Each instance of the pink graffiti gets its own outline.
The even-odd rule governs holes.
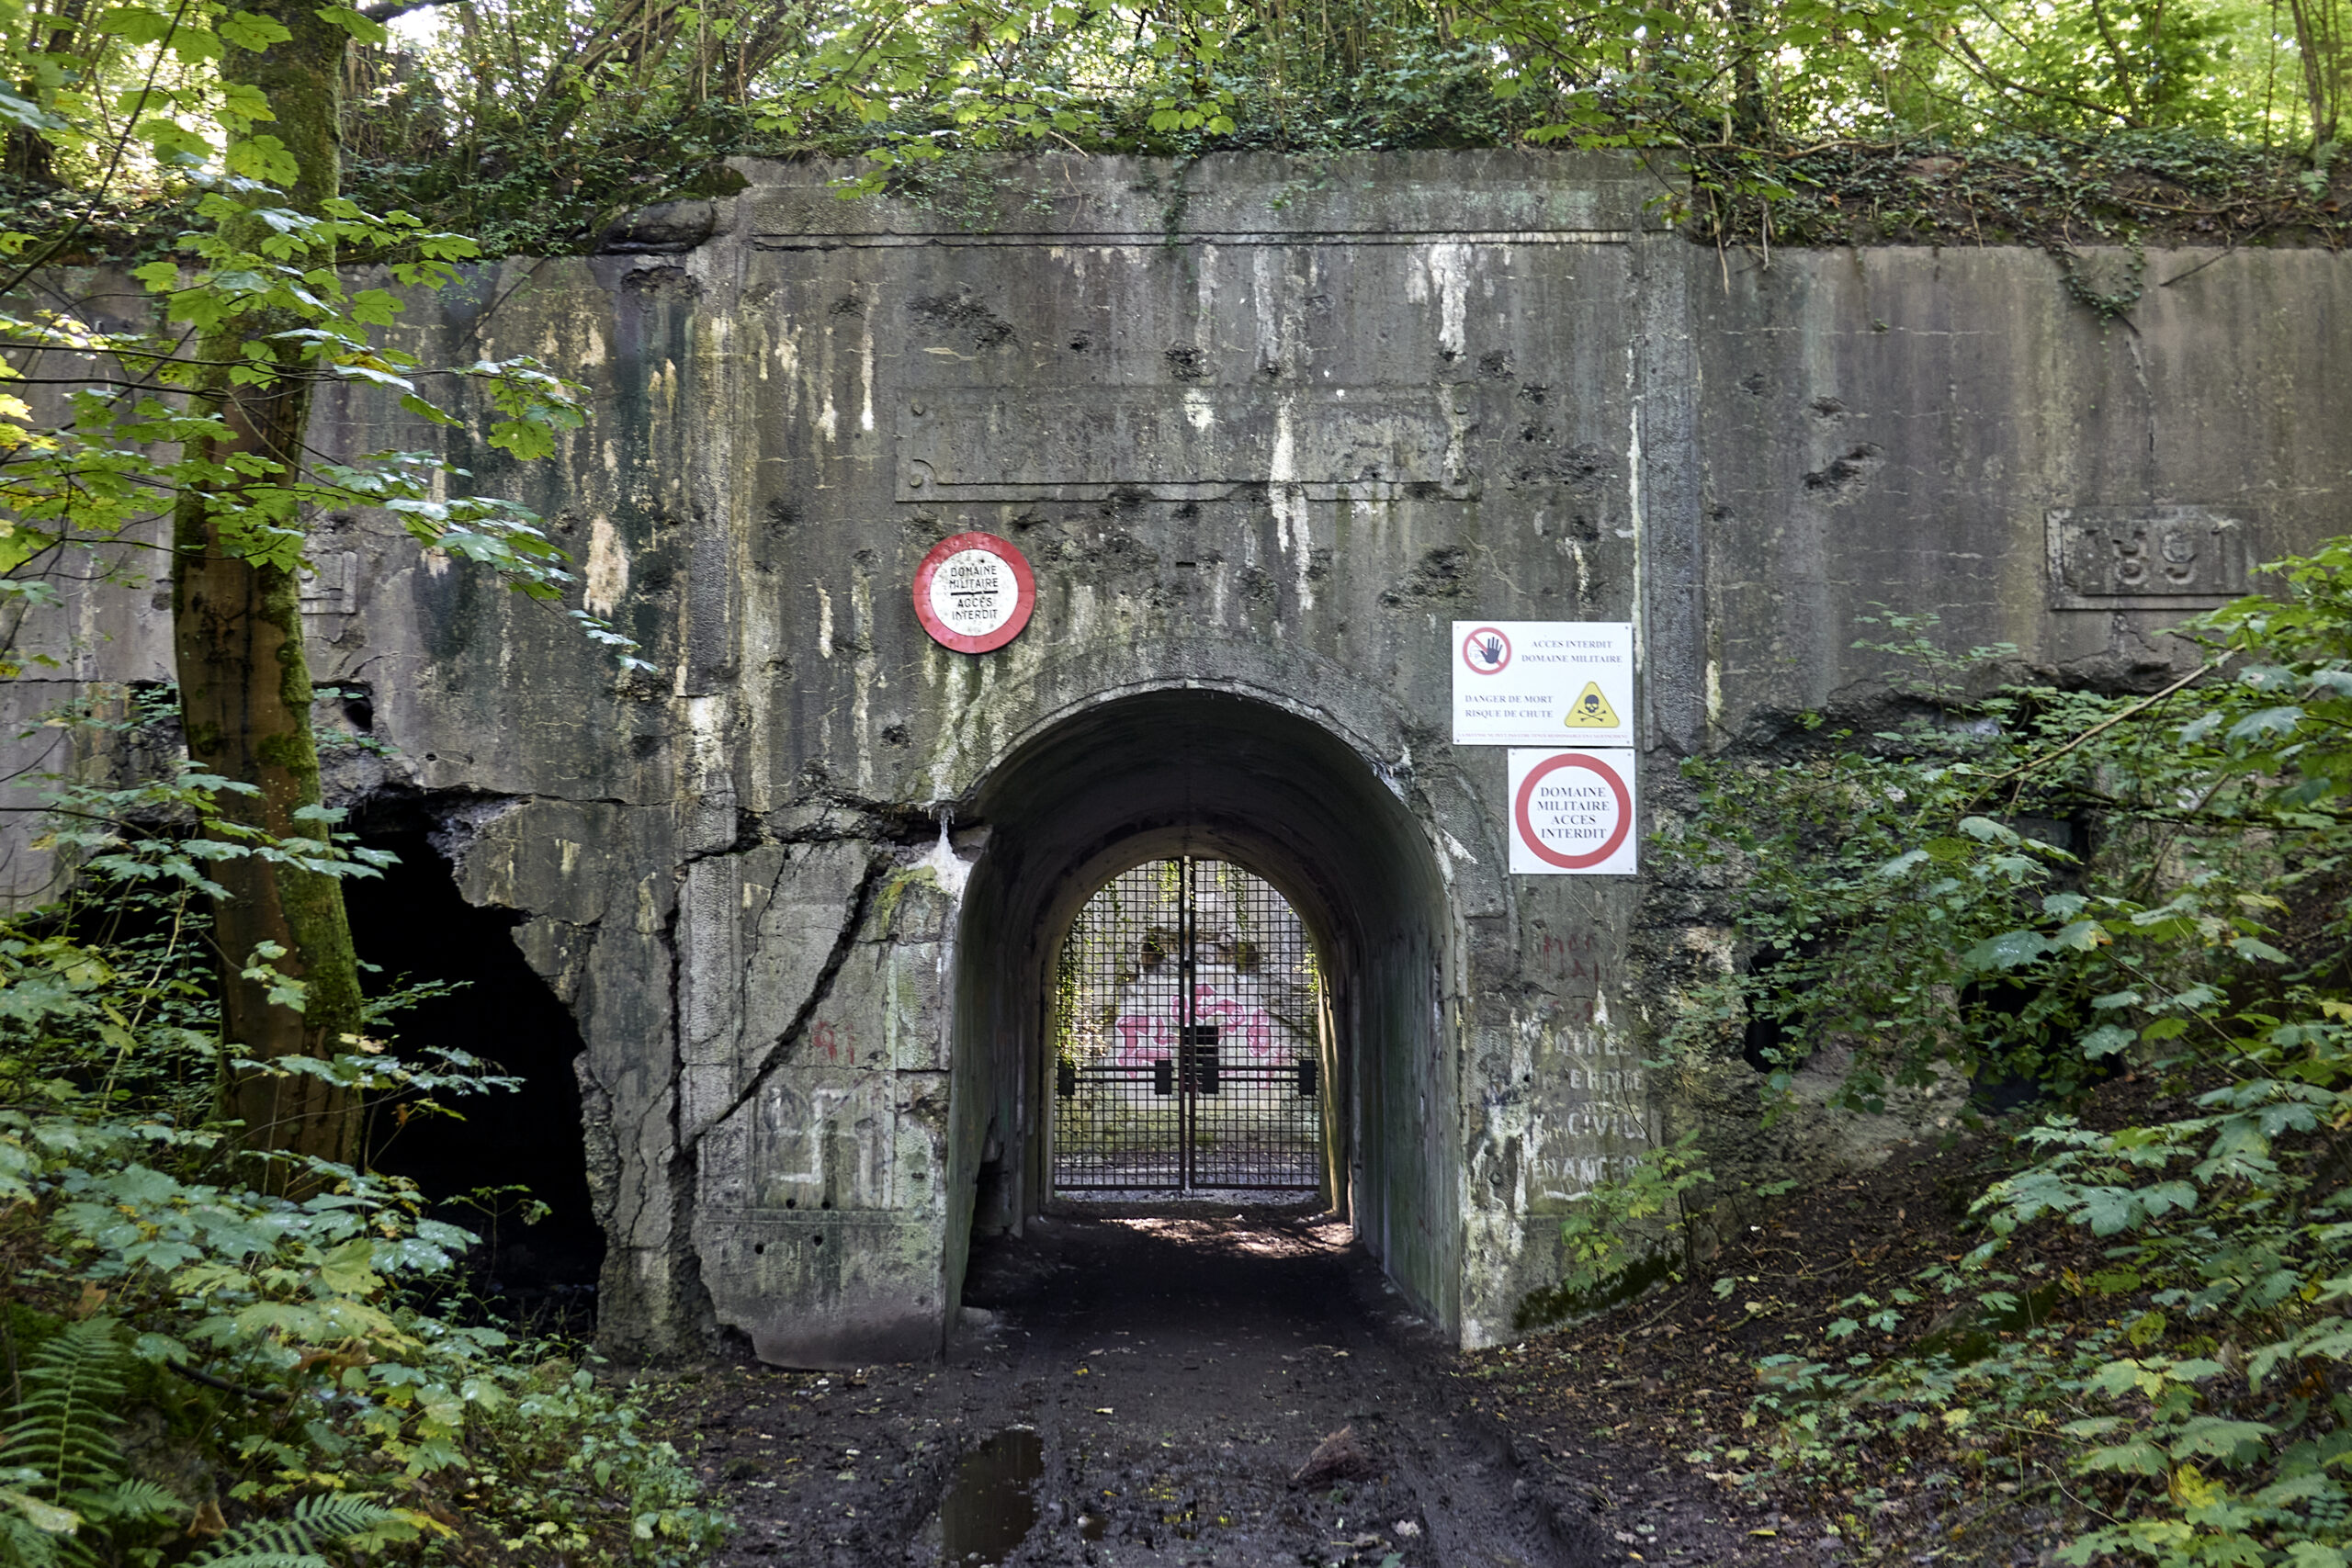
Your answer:
[[[1213,983],[1203,982],[1195,987],[1194,1015],[1196,1021],[1216,1025],[1220,1056],[1231,1062],[1244,1055],[1262,1061],[1272,1058],[1287,1059],[1291,1052],[1282,1047],[1283,1032],[1272,1012],[1255,1002],[1221,994]],[[1137,1010],[1122,1011],[1114,1024],[1120,1040],[1113,1059],[1121,1066],[1139,1066],[1174,1056],[1178,1035],[1177,998],[1170,997],[1141,1004]]]

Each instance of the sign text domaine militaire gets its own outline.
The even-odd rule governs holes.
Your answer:
[[[1453,623],[1453,742],[1458,745],[1510,745],[1510,871],[1525,874],[1632,874],[1637,870],[1633,718],[1634,642],[1631,623],[1459,621]]]
[[[1025,558],[1010,542],[987,533],[967,532],[944,539],[928,552],[917,570],[911,592],[918,619],[933,640],[956,651],[972,654],[989,653],[1011,643],[1027,625],[1036,599],[1034,577]]]

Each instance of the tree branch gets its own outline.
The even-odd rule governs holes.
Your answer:
[[[360,7],[360,15],[371,21],[387,22],[419,10],[434,8],[452,2],[452,0],[377,0],[377,3]]]
[[[232,1382],[199,1370],[187,1366],[175,1359],[167,1359],[164,1364],[175,1374],[201,1385],[256,1401],[290,1400],[300,1391],[297,1390],[262,1390]],[[442,3],[442,0],[428,0],[428,3]]]

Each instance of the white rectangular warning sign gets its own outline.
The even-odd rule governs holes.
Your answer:
[[[1508,758],[1511,830],[1510,870],[1522,874],[1634,874],[1637,871],[1635,754],[1632,750],[1512,750]]]
[[[1634,643],[1632,624],[1456,620],[1452,624],[1453,713],[1453,739],[1455,745],[1577,745],[1626,748],[1634,744],[1633,723]]]

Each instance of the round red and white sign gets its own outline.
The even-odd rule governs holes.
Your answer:
[[[1513,806],[1520,843],[1544,862],[1565,870],[1581,870],[1600,864],[1616,852],[1632,829],[1634,814],[1631,792],[1617,770],[1599,757],[1569,751],[1550,757],[1530,770],[1521,784]]]
[[[943,540],[927,553],[915,574],[911,597],[923,629],[937,642],[954,650],[977,655],[996,650],[1014,640],[1029,621],[1035,600],[1035,580],[1026,559],[1011,542],[986,533],[967,532]]]
[[[1474,672],[1484,675],[1498,674],[1510,661],[1512,650],[1509,637],[1495,626],[1480,626],[1471,631],[1464,638],[1461,649],[1464,664]]]

